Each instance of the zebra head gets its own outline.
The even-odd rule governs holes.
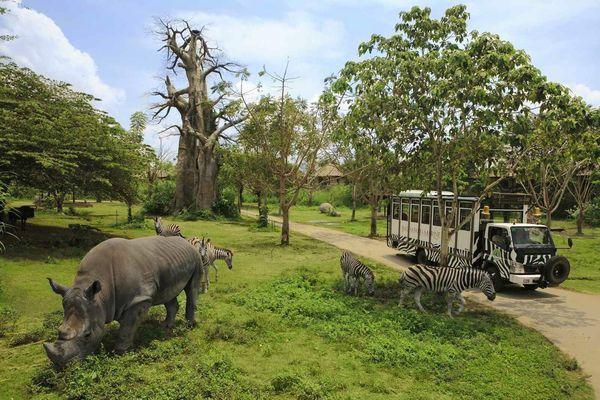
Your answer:
[[[209,259],[208,252],[208,244],[211,240],[209,238],[206,242],[204,237],[203,237],[199,244],[198,249],[199,252],[202,259],[203,264],[207,267]]]
[[[229,250],[226,250],[227,257],[224,260],[229,270],[230,268],[230,271],[233,267],[233,261],[232,263],[233,255],[233,251]]]
[[[159,217],[154,217],[153,219],[154,221],[154,225],[155,229],[157,232],[158,234],[161,230],[161,218]]]
[[[486,296],[491,302],[495,299],[496,295],[491,276],[485,271],[481,271],[481,278],[477,286]]]

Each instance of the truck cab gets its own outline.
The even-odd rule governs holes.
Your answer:
[[[557,256],[557,250],[549,230],[545,225],[524,223],[492,223],[485,224],[483,232],[483,241],[482,257],[483,267],[492,275],[495,285],[498,289],[508,282],[521,284],[528,289],[558,285],[568,278],[570,270],[570,264],[565,257]]]

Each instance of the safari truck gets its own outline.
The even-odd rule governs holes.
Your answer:
[[[526,204],[528,196],[496,193],[483,201],[467,223],[449,237],[449,267],[473,267],[486,270],[492,277],[496,290],[501,290],[505,283],[518,283],[531,290],[559,285],[567,279],[570,271],[570,263],[565,257],[557,255],[557,249],[547,226],[536,223],[529,223],[528,220],[537,220],[541,214],[537,208],[531,208]],[[389,247],[398,249],[400,253],[416,257],[417,262],[421,264],[434,264],[439,261],[441,240],[441,222],[436,192],[425,193],[421,191],[411,190],[389,197],[387,212],[387,243]],[[459,217],[455,221],[463,221],[470,213],[477,201],[475,197],[459,196]],[[448,214],[452,210],[453,192],[442,192],[442,198]],[[572,240],[568,238],[568,247],[572,247]]]

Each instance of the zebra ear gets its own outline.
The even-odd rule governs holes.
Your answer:
[[[209,238],[208,238],[206,243],[210,243],[211,239]]]

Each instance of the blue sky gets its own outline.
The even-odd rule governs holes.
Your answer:
[[[272,71],[281,71],[289,57],[291,74],[301,77],[293,83],[292,93],[311,99],[315,98],[322,87],[324,78],[338,71],[346,61],[355,57],[358,44],[374,33],[391,34],[399,12],[415,5],[430,6],[437,17],[456,2],[442,1],[366,0],[197,1],[41,0],[9,0],[5,3],[13,12],[0,18],[0,33],[17,33],[18,39],[12,42],[0,44],[0,52],[46,76],[70,82],[78,89],[91,93],[102,99],[99,107],[106,110],[127,128],[131,112],[148,109],[153,100],[147,93],[161,87],[160,76],[164,76],[164,56],[156,51],[160,46],[159,40],[152,32],[155,18],[186,18],[198,25],[208,25],[207,36],[225,50],[230,58],[248,66],[251,73],[250,83],[259,83],[257,73],[264,64]],[[505,0],[501,1],[463,1],[471,15],[470,29],[497,33],[528,53],[536,66],[551,79],[565,84],[591,104],[600,106],[600,1]],[[146,141],[154,146],[158,143],[157,133],[162,127],[153,125],[146,131]],[[170,137],[170,147],[174,148],[175,139]]]

